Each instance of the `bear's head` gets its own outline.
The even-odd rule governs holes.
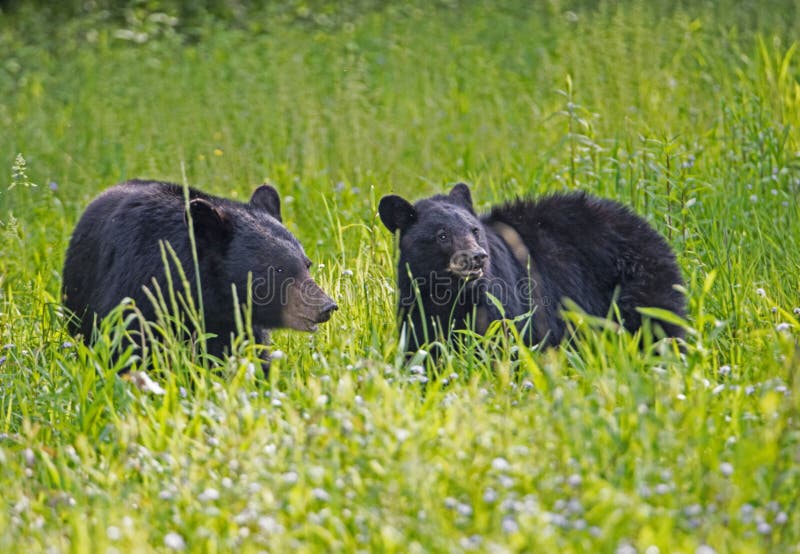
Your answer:
[[[384,225],[392,232],[400,231],[400,279],[407,266],[415,280],[431,279],[440,284],[450,281],[455,285],[465,281],[472,282],[484,276],[489,268],[489,249],[484,228],[474,211],[470,191],[466,184],[459,183],[446,195],[438,195],[419,201],[414,205],[397,195],[387,195],[382,198],[379,205],[379,214]]]
[[[298,240],[282,224],[279,195],[272,186],[262,185],[255,190],[247,204],[228,202],[215,203],[203,198],[190,200],[190,209],[200,252],[214,268],[216,286],[231,288],[232,283],[236,288],[238,305],[244,305],[247,301],[248,276],[251,276],[252,314],[253,325],[268,328],[284,327],[304,331],[315,331],[318,324],[328,321],[338,306],[315,282],[309,272],[311,262]],[[203,282],[204,295],[210,283]]]

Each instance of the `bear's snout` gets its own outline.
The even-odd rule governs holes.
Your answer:
[[[338,305],[321,289],[313,279],[308,277],[299,282],[292,282],[288,289],[288,296],[283,315],[283,326],[297,330],[313,332],[317,330],[317,325],[326,322],[331,319],[332,313],[338,309]]]
[[[329,321],[334,311],[338,310],[338,305],[332,301],[322,309],[319,314],[316,320],[317,323],[323,323]]]
[[[481,248],[473,253],[471,258],[472,264],[472,268],[475,269],[479,268],[483,269],[486,261],[488,260],[488,255],[485,250]]]
[[[486,268],[487,262],[489,257],[487,252],[481,247],[473,249],[457,251],[451,258],[448,269],[457,276],[464,279],[474,278],[478,278],[482,276]]]

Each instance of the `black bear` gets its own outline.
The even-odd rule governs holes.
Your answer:
[[[108,189],[92,201],[76,226],[67,251],[63,274],[62,300],[70,312],[69,330],[90,340],[96,320],[104,317],[126,297],[131,297],[147,321],[156,319],[156,309],[146,295],[145,286],[153,290],[154,281],[166,295],[167,277],[159,243],[168,242],[174,250],[197,299],[196,281],[189,229],[190,220],[194,231],[201,285],[205,330],[217,336],[206,343],[209,353],[218,357],[223,355],[236,331],[235,310],[247,302],[250,277],[253,333],[264,346],[269,342],[268,329],[284,327],[305,331],[315,331],[318,324],[328,320],[337,306],[309,275],[310,261],[299,242],[282,224],[279,195],[272,186],[258,186],[247,203],[215,197],[192,188],[188,189],[188,211],[183,187],[172,183],[132,180]],[[269,355],[264,349],[264,371],[268,371]],[[171,273],[175,289],[180,287],[175,270]]]
[[[636,307],[657,307],[684,316],[685,295],[675,287],[683,282],[674,254],[665,239],[642,218],[619,203],[580,192],[554,194],[538,199],[518,199],[492,208],[489,214],[476,216],[468,186],[460,182],[446,195],[435,195],[412,204],[397,195],[383,196],[378,207],[381,220],[390,231],[400,231],[398,274],[400,334],[407,339],[407,352],[414,352],[424,343],[449,338],[452,329],[471,328],[482,335],[493,320],[519,318],[517,325],[528,344],[555,345],[563,341],[567,328],[559,313],[568,298],[588,314],[607,317],[615,301],[625,329],[636,331],[643,320]],[[682,337],[682,328],[669,322],[656,320],[666,336]]]

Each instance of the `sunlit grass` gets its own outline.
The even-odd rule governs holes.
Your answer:
[[[794,43],[799,13],[794,3],[769,2],[760,8],[724,2],[695,7],[649,2],[602,3],[596,7],[477,2],[432,5],[411,2],[312,23],[251,14],[247,24],[208,21],[190,30],[161,17],[117,21],[93,13],[55,25],[31,7],[0,16],[0,150],[8,176],[0,188],[0,472],[4,503],[0,516],[0,551],[165,551],[169,550],[437,552],[792,552],[800,545],[798,394],[800,303],[800,172],[798,60]],[[578,188],[626,202],[652,222],[676,248],[690,303],[685,351],[640,349],[636,340],[574,314],[569,317],[581,337],[572,347],[541,352],[521,348],[498,327],[483,338],[465,335],[468,350],[448,353],[436,368],[420,358],[404,364],[396,346],[394,241],[376,218],[378,198],[391,190],[413,199],[468,180],[480,209],[515,195]],[[272,181],[282,194],[284,220],[316,263],[312,273],[341,308],[315,335],[276,331],[273,347],[281,352],[266,383],[254,377],[247,348],[226,362],[222,375],[205,372],[189,349],[172,345],[161,352],[166,374],[153,377],[165,394],[150,394],[117,377],[110,348],[118,330],[113,321],[91,351],[67,335],[59,306],[60,271],[70,232],[91,197],[111,184],[133,177],[185,180],[214,194],[243,199],[261,182]]]

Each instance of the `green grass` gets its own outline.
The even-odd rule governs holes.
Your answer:
[[[201,17],[175,25],[140,8],[125,21],[99,11],[56,20],[28,6],[0,15],[0,156],[7,178],[0,190],[0,467],[0,551],[147,552],[183,545],[190,551],[355,552],[712,552],[797,552],[800,547],[800,348],[800,91],[796,31],[800,26],[797,2],[733,3],[613,2],[587,3],[483,2],[402,3],[323,17],[298,9],[296,19],[256,10],[229,21]],[[634,340],[573,316],[586,338],[572,348],[532,353],[500,335],[470,339],[475,353],[448,356],[430,382],[399,361],[394,317],[394,241],[375,216],[379,197],[393,191],[412,198],[438,192],[457,180],[469,181],[479,207],[517,195],[578,188],[623,201],[648,218],[674,245],[687,282],[690,330],[684,354],[640,352]],[[57,309],[61,269],[70,231],[90,199],[105,187],[133,176],[183,182],[243,200],[257,184],[269,179],[282,193],[284,219],[318,265],[313,274],[342,308],[315,336],[280,331],[273,342],[286,356],[274,363],[269,383],[253,382],[246,358],[231,359],[223,378],[193,367],[186,348],[168,352],[172,371],[158,381],[167,394],[150,396],[115,375],[104,344],[93,351],[72,343]],[[141,43],[117,37],[122,28],[147,34]]]

